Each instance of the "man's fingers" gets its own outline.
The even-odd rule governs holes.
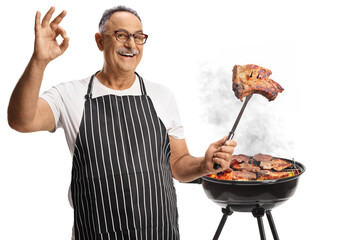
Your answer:
[[[61,53],[64,53],[67,48],[68,48],[69,44],[69,38],[65,38],[67,39],[64,39],[62,43],[61,43],[59,47],[60,47],[61,51]]]
[[[42,21],[42,27],[44,27],[49,24],[51,18],[53,13],[54,13],[55,9],[55,7],[51,7],[44,17]]]
[[[56,27],[62,20],[66,15],[66,11],[65,10],[63,11],[51,22],[51,26],[54,27]]]
[[[58,26],[56,30],[56,34],[58,35],[60,34],[62,36],[63,40],[59,47],[60,47],[62,53],[68,48],[69,44],[69,38],[66,33],[66,31],[62,28]]]
[[[233,140],[227,140],[225,143],[226,146],[230,146],[235,147],[237,146],[237,142]]]
[[[231,154],[234,152],[234,147],[232,146],[222,146],[218,148],[217,151],[218,152],[222,152],[226,153]]]
[[[40,26],[41,14],[38,10],[36,13],[35,20],[35,32]]]
[[[230,166],[229,162],[226,161],[221,158],[215,157],[213,157],[213,162],[218,164],[222,167],[218,169],[213,169],[217,171],[215,172],[221,172],[221,171],[226,169],[229,168],[229,164]]]
[[[231,157],[232,155],[228,153],[222,152],[218,152],[214,153],[213,157],[219,158],[224,160],[226,161],[230,161],[231,159]]]
[[[62,42],[59,47],[60,47],[62,53],[68,48],[69,44],[69,42],[70,38],[66,37]]]
[[[59,34],[60,35],[64,38],[68,37],[67,36],[66,32],[62,27],[58,26],[57,26],[56,30],[55,28],[56,38]]]

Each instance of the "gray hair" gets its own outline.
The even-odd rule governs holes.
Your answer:
[[[140,21],[141,24],[141,20],[139,16],[135,10],[125,6],[118,6],[107,10],[105,10],[99,23],[99,31],[100,33],[105,31],[105,24],[110,18],[114,13],[119,12],[128,12],[136,16]]]

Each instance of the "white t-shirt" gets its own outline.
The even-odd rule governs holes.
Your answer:
[[[46,100],[52,110],[55,120],[56,128],[63,128],[71,155],[73,154],[77,135],[81,121],[83,112],[84,104],[89,82],[91,77],[85,78],[85,79],[66,82],[57,85],[42,94],[40,97]],[[181,139],[184,138],[184,133],[175,98],[171,90],[164,86],[145,80],[144,83],[147,94],[151,99],[158,116],[163,122],[169,135],[177,139]],[[141,95],[140,83],[137,76],[136,79],[131,87],[125,90],[114,90],[107,87],[100,83],[98,79],[94,77],[92,93],[92,97],[94,98],[105,95],[113,94],[121,96],[128,95]]]

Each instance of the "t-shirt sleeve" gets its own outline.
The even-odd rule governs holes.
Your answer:
[[[184,133],[184,129],[182,124],[180,115],[176,99],[172,91],[166,86],[148,81],[145,81],[145,84],[148,95],[151,99],[153,103],[158,116],[161,119],[165,126],[168,134],[169,135],[177,139],[185,139]]]
[[[51,132],[55,132],[56,129],[61,128],[64,130],[65,136],[71,153],[72,155],[75,144],[77,135],[81,121],[83,112],[85,99],[84,97],[86,93],[87,85],[90,78],[88,78],[81,80],[76,80],[64,82],[54,86],[40,95],[49,105],[52,111],[55,121],[55,129]]]
[[[184,129],[182,124],[180,115],[176,99],[174,95],[170,90],[169,93],[169,97],[168,106],[166,111],[167,119],[167,124],[168,134],[173,137],[177,139],[183,139],[184,137]]]
[[[51,132],[55,132],[57,128],[61,128],[60,116],[61,114],[61,109],[63,106],[63,102],[59,91],[56,87],[52,87],[52,88],[46,91],[39,96],[44,99],[49,105],[51,109],[54,116],[56,128]]]

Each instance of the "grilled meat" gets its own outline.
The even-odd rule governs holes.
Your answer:
[[[262,169],[267,170],[268,170],[272,169],[273,165],[272,166],[272,162],[271,160],[269,161],[263,161],[260,163],[260,167],[262,167]]]
[[[235,171],[231,172],[229,176],[231,178],[229,179],[236,180],[256,180],[257,177],[255,173],[246,171]]]
[[[284,169],[292,166],[292,163],[289,162],[281,159],[274,159],[270,162],[272,162],[272,169],[274,169],[276,171],[282,171]]]
[[[270,155],[262,154],[260,153],[253,156],[253,158],[254,160],[260,162],[265,161],[269,161],[273,159],[274,158]]]
[[[243,170],[251,172],[258,172],[260,171],[260,167],[252,165],[253,164],[245,163],[241,163],[240,165],[240,169]]]
[[[247,163],[250,159],[251,158],[247,156],[242,154],[238,154],[240,155],[234,155],[233,154],[232,159],[230,163],[230,167],[234,169],[239,169],[239,170],[241,169],[240,164],[241,163]]]
[[[234,162],[229,166],[233,169],[236,170],[243,170],[252,172],[256,172],[260,171],[260,167],[256,166],[253,165],[248,163],[248,162],[239,163],[235,161],[236,162]]]
[[[233,69],[233,75],[232,79],[233,83],[233,90],[237,98],[238,98],[243,102],[242,98],[254,93],[258,93],[264,96],[270,101],[274,100],[277,97],[278,93],[284,90],[280,85],[268,77],[273,73],[270,70],[253,64],[249,64],[247,65],[235,65]]]
[[[275,172],[268,170],[262,170],[257,173],[258,176],[257,180],[266,180],[277,179],[281,178],[288,177],[290,173],[286,172]]]
[[[276,179],[288,177],[295,175],[299,173],[297,170],[292,169],[292,171],[286,172],[281,171],[292,166],[291,162],[279,158],[275,158],[270,155],[263,154],[259,153],[252,157],[253,161],[250,162],[250,157],[242,154],[237,155],[233,155],[232,160],[230,166],[231,169],[227,169],[221,173],[208,175],[217,179],[228,180],[263,180]]]
[[[232,159],[235,160],[240,163],[244,162],[248,162],[250,159],[250,157],[243,154],[238,154],[240,155],[234,155],[233,154]]]
[[[238,170],[242,170],[241,169],[240,163],[235,160],[232,160],[230,164],[230,168]]]
[[[274,169],[276,171],[281,171],[286,168],[291,167],[292,165],[291,163],[281,159],[273,159],[270,161],[262,161],[259,166],[266,170]]]

